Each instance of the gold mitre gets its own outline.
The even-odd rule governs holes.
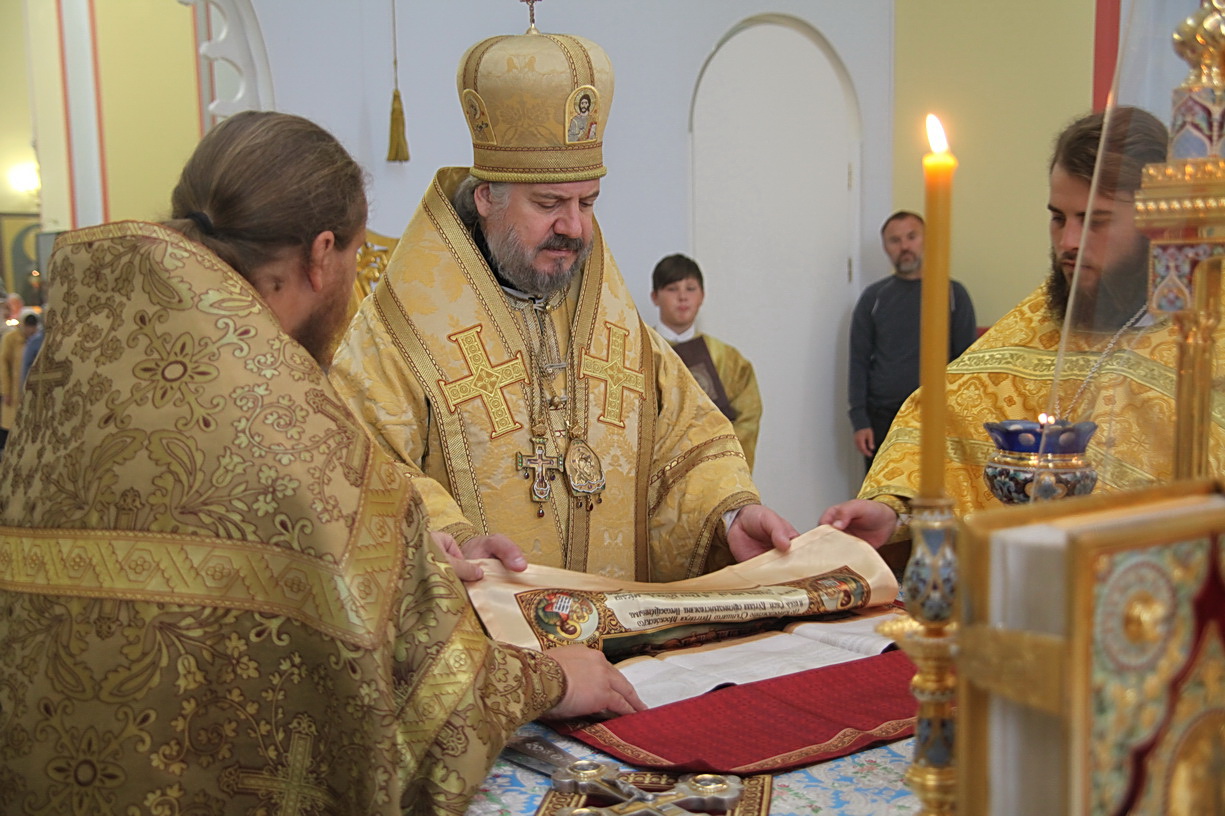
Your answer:
[[[598,44],[574,35],[540,33],[534,26],[524,35],[491,37],[472,46],[461,60],[457,77],[460,100],[471,133],[474,157],[471,173],[482,180],[505,182],[564,182],[594,179],[606,175],[602,154],[603,133],[613,96],[613,72],[610,60]]]

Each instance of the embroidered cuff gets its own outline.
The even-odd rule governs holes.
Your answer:
[[[462,545],[476,536],[478,532],[475,527],[465,523],[456,523],[437,531],[451,535],[455,540],[457,544]]]
[[[909,500],[903,497],[884,494],[871,497],[871,500],[884,504],[894,510],[898,517],[898,522],[892,535],[886,544],[901,541],[907,541],[911,539],[910,527],[911,514]]]

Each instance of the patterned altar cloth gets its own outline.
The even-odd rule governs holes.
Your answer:
[[[921,811],[919,800],[907,790],[902,780],[913,755],[913,737],[779,775],[774,778],[770,816],[811,816],[817,814],[848,816],[904,816]],[[500,757],[472,801],[467,816],[532,816],[549,788],[549,780],[542,774],[513,764]],[[543,726],[532,722],[518,733],[545,737],[576,757],[615,761],[578,741],[563,737]]]

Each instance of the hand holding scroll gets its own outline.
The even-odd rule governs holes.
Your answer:
[[[515,572],[523,571],[527,566],[527,561],[521,549],[506,536],[498,534],[477,536],[469,540],[461,547],[450,534],[432,530],[431,534],[436,544],[443,552],[460,579],[465,582],[479,581],[484,575],[483,569],[474,559],[495,558],[508,569]]]
[[[878,549],[892,537],[899,521],[897,513],[889,506],[881,502],[869,500],[854,499],[829,507],[820,517],[819,524],[828,524],[851,535],[862,539]]]
[[[800,534],[795,528],[775,512],[761,504],[752,504],[741,508],[727,533],[728,542],[731,553],[737,562],[744,561],[773,549],[785,552],[790,548],[790,540]]]

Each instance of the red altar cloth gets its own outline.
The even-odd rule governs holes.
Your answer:
[[[893,652],[752,683],[726,687],[693,698],[598,723],[579,721],[553,725],[557,730],[635,766],[678,772],[701,772],[745,774],[776,773],[840,757],[879,744],[910,736],[914,729],[917,704],[908,687],[916,669],[904,652]]]

